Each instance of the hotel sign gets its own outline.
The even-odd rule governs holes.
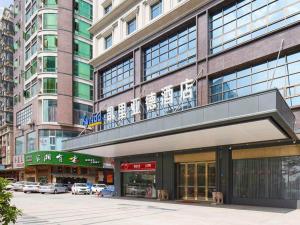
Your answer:
[[[127,119],[128,115],[127,104],[128,103],[125,102],[118,104],[117,115],[115,115],[115,107],[111,106],[107,107],[106,112],[106,122],[112,122],[116,120],[120,120]],[[189,100],[193,99],[194,95],[193,90],[193,86],[196,81],[191,79],[187,79],[180,84],[180,101]],[[174,104],[174,87],[171,85],[165,87],[161,89],[162,103],[164,107],[166,107]],[[151,92],[150,94],[146,95],[145,100],[146,109],[148,112],[158,110],[158,100],[157,93]],[[95,113],[90,117],[85,117],[83,121],[83,126],[90,127],[102,124],[104,120],[100,112]],[[131,116],[141,114],[141,98],[136,98],[131,100],[130,104]]]
[[[25,167],[29,166],[38,165],[63,165],[72,166],[93,167],[102,167],[103,163],[103,159],[100,157],[83,154],[69,152],[55,151],[36,151],[38,152],[34,152],[25,154]]]
[[[152,162],[148,162],[130,163],[122,163],[120,166],[121,173],[122,172],[141,171],[155,171],[156,169],[156,161],[150,161]]]

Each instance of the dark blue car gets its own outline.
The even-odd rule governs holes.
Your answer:
[[[111,197],[115,196],[115,187],[112,185],[110,185],[108,186],[101,191],[101,196],[104,197]]]

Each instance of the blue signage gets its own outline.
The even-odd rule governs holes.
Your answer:
[[[83,120],[83,125],[87,127],[92,127],[97,125],[101,125],[103,123],[103,119],[102,118],[101,113],[94,113],[91,117],[85,116]]]

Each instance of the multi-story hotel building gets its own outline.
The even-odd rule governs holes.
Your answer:
[[[76,136],[82,131],[81,120],[83,116],[91,114],[93,110],[93,76],[92,68],[88,63],[92,56],[92,37],[88,30],[92,24],[93,12],[92,2],[88,0],[76,0],[72,1],[58,0],[14,0],[15,14],[14,22],[17,29],[14,39],[16,48],[14,56],[14,78],[16,82],[14,93],[14,125],[15,145],[14,168],[24,168],[24,155],[36,151],[61,151],[62,140]],[[49,166],[39,168],[26,168],[25,173],[20,175],[20,179],[40,181],[38,174],[46,174],[48,178],[53,172]],[[56,170],[69,174],[73,173],[74,177],[80,176],[76,170],[66,170],[54,168]]]
[[[3,14],[0,19],[0,147],[1,151],[0,158],[0,172],[1,176],[6,177],[14,177],[12,170],[13,142],[13,89],[14,85],[13,76],[13,34],[14,36],[13,18],[14,18],[12,6],[4,9]]]
[[[157,190],[167,190],[170,199],[198,201],[208,201],[212,199],[212,192],[223,192],[225,203],[262,205],[267,206],[300,207],[300,153],[299,134],[300,122],[300,2],[296,0],[180,0],[95,0],[93,25],[90,30],[93,35],[93,58],[90,63],[94,66],[94,102],[95,118],[89,122],[102,122],[96,132],[78,137],[64,142],[64,149],[101,156],[115,157],[115,183],[117,195],[151,198],[157,198]]]

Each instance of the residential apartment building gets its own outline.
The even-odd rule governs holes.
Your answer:
[[[88,63],[92,56],[92,37],[88,30],[92,24],[93,12],[92,2],[88,0],[76,0],[72,1],[58,0],[14,0],[14,6],[15,14],[14,23],[16,27],[16,33],[14,37],[14,41],[16,48],[14,56],[14,78],[16,82],[14,93],[14,125],[15,145],[14,168],[24,168],[24,154],[40,151],[60,151],[62,140],[79,135],[83,129],[81,122],[83,117],[92,113],[93,109],[93,69]],[[51,168],[47,167],[35,168],[37,169],[26,168],[25,173],[20,173],[20,179],[31,180],[37,180],[37,173],[51,173]],[[74,170],[75,176],[78,170]]]
[[[300,147],[299,143],[300,113],[300,22],[300,2],[296,0],[177,0],[95,0],[93,25],[90,30],[93,35],[93,58],[90,63],[94,66],[94,115],[86,124],[100,122],[96,132],[64,141],[64,149],[84,153],[114,158],[115,170],[115,185],[118,196],[153,198],[158,198],[158,189],[167,191],[170,199],[189,201],[212,201],[213,192],[223,192],[224,203],[247,204],[296,208],[300,206]]]
[[[0,172],[1,176],[11,176],[12,163],[13,145],[13,89],[14,85],[13,74],[13,37],[14,33],[13,20],[13,10],[12,6],[8,8],[4,8],[3,15],[0,15],[1,19],[0,20],[0,149],[1,147],[0,164],[1,170]]]

